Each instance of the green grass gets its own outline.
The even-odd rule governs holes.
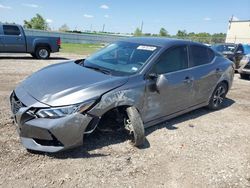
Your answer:
[[[101,44],[80,44],[66,43],[62,43],[61,46],[60,52],[66,53],[70,53],[82,55],[87,55],[91,54],[99,49],[103,47],[103,45]]]

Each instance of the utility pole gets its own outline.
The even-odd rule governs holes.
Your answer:
[[[229,29],[231,29],[231,24],[233,20],[234,16],[233,14],[231,18],[229,21]]]
[[[141,34],[143,30],[143,22],[142,20],[141,27]]]
[[[103,24],[102,32],[104,32],[105,28],[105,24]]]

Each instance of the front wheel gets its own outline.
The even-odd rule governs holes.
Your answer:
[[[50,49],[49,51],[48,47],[38,47],[35,52],[35,54],[38,60],[39,59],[48,59],[50,55]]]
[[[208,108],[212,110],[217,110],[221,108],[227,93],[228,89],[227,84],[223,82],[222,82],[218,84],[213,93],[210,99],[209,103]]]
[[[132,144],[137,147],[143,145],[145,140],[145,135],[144,126],[141,117],[139,113],[135,107],[128,107],[126,110],[128,118],[125,123],[125,129],[129,131],[132,135],[133,133]]]

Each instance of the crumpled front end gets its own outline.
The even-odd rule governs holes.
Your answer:
[[[11,107],[15,123],[23,145],[27,149],[40,151],[47,152],[56,152],[67,149],[75,147],[83,144],[83,136],[86,131],[87,126],[94,127],[98,122],[99,118],[91,115],[78,113],[74,113],[67,116],[53,119],[49,118],[38,118],[34,113],[40,106],[44,107],[44,104],[39,104],[38,100],[34,105],[25,105],[18,96],[22,97],[21,92],[17,96],[15,92],[13,92],[10,97]],[[25,95],[25,97],[30,97],[32,96]],[[23,99],[25,102],[26,100],[24,97]],[[33,98],[28,101],[34,100]]]

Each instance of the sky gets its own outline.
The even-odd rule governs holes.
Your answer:
[[[175,1],[161,0],[94,0],[10,0],[0,0],[0,22],[14,22],[23,25],[23,20],[29,20],[37,13],[41,14],[47,21],[50,27],[54,30],[58,29],[62,24],[67,24],[71,30],[75,29],[83,31],[88,30],[102,31],[104,23],[105,25],[104,31],[127,33],[133,33],[137,27],[141,27],[143,21],[143,33],[159,33],[160,28],[163,27],[171,34],[176,34],[178,30],[185,30],[188,32],[200,32],[217,33],[221,32],[226,33],[229,19],[233,16],[235,20],[250,20],[250,0],[240,0],[236,1],[228,0],[190,0],[188,1],[182,0]]]

